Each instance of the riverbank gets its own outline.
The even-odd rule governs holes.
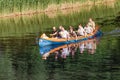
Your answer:
[[[84,2],[68,2],[67,4],[67,2],[59,4],[52,4],[48,5],[45,9],[40,9],[42,8],[38,9],[38,8],[35,10],[31,10],[33,9],[19,12],[6,13],[0,14],[0,18],[4,18],[15,17],[19,16],[32,15],[42,13],[49,14],[51,12],[62,11],[71,9],[75,9],[78,8],[76,9],[83,7],[88,7],[88,9],[89,9],[94,6],[105,5],[105,6],[114,7],[114,3],[115,4],[117,0],[102,0],[92,1],[88,0]]]

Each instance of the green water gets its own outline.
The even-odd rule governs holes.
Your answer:
[[[40,14],[29,16],[25,16],[21,17],[4,19],[0,19],[0,80],[74,80],[119,80],[120,78],[120,57],[120,46],[119,44],[120,40],[119,35],[120,37],[120,12],[119,8],[120,8],[119,2],[116,4],[114,8],[106,6],[95,7],[95,6],[89,11],[85,9],[79,12],[75,12],[73,11],[68,14],[64,14],[61,11],[51,16],[47,14]],[[70,55],[65,59],[55,60],[54,55],[52,55],[46,60],[42,60],[42,56],[40,55],[38,43],[38,37],[43,33],[49,34],[51,32],[51,28],[54,26],[59,27],[59,25],[63,25],[67,30],[69,25],[73,26],[77,29],[78,24],[82,23],[83,27],[87,22],[89,17],[92,17],[95,21],[101,28],[101,30],[104,34],[100,41],[94,54],[93,55],[89,54],[86,50],[83,54],[80,54],[80,52],[78,48],[75,54],[73,59]]]

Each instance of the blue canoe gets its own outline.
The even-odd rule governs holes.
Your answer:
[[[86,36],[79,36],[77,40],[74,38],[70,38],[69,40],[61,38],[50,38],[48,37],[44,34],[43,33],[39,40],[39,46],[42,47],[49,46],[50,45],[54,46],[52,45],[59,45],[63,44],[61,45],[67,44],[79,42],[90,39],[93,39],[94,38],[102,35],[102,33],[97,26],[95,30],[93,33],[94,34],[90,34]]]
[[[42,56],[42,59],[45,59],[46,61],[47,57],[49,57],[51,54],[53,54],[53,53],[56,54],[56,50],[60,54],[62,52],[58,50],[63,50],[64,48],[68,48],[69,47],[70,50],[70,47],[72,47],[72,46],[75,47],[75,46],[77,47],[80,46],[81,43],[88,43],[89,44],[90,42],[96,42],[97,43],[97,41],[99,41],[100,38],[101,38],[101,36],[97,36],[97,37],[89,40],[86,40],[78,43],[64,44],[63,45],[61,44],[61,45],[54,45],[53,47],[52,45],[44,46],[44,47],[41,47],[39,49],[40,50],[40,54]],[[93,45],[92,45],[92,48],[93,48]],[[87,48],[85,47],[87,49]],[[92,43],[93,44],[93,43]]]

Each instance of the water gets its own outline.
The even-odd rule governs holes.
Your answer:
[[[119,80],[120,78],[120,57],[119,59],[120,53],[120,47],[119,43],[120,41],[119,34],[120,36],[119,13],[119,6],[115,6],[114,8],[109,7],[111,8],[105,6],[105,7],[100,8],[96,7],[93,8],[89,11],[85,10],[78,12],[71,12],[67,14],[62,14],[62,12],[57,12],[54,16],[54,14],[50,15],[50,13],[46,14],[43,14],[28,16],[13,18],[4,19],[0,19],[0,72],[0,80],[74,80]],[[98,43],[96,40],[96,48],[94,52],[94,54],[90,54],[87,49],[82,53],[81,54],[79,48],[76,49],[74,56],[70,55],[65,58],[65,59],[61,57],[55,58],[55,53],[51,54],[46,60],[43,60],[39,50],[38,41],[39,36],[43,33],[47,33],[47,36],[51,31],[52,26],[54,26],[58,27],[59,25],[63,25],[67,30],[69,25],[73,26],[77,29],[78,24],[82,23],[82,25],[85,25],[89,17],[93,17],[98,25],[101,26],[101,29],[104,34],[100,39]],[[91,12],[95,12],[94,14]]]

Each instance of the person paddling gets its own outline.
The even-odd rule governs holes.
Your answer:
[[[69,33],[70,37],[75,37],[77,40],[77,35],[72,26],[70,26],[69,29]]]
[[[93,28],[91,27],[87,24],[84,28],[85,32],[88,34],[92,34],[93,32]]]
[[[94,31],[95,29],[95,22],[91,19],[93,18],[89,18],[88,26],[92,27],[93,29]]]
[[[78,31],[77,32],[78,36],[85,36],[86,34],[84,29],[81,24],[78,26]]]
[[[60,35],[62,39],[63,38],[68,39],[69,38],[69,34],[64,28],[63,26],[61,29]]]
[[[50,35],[55,38],[56,38],[58,33],[57,29],[55,28],[57,27],[53,27],[52,35],[51,33]]]
[[[61,36],[62,26],[59,26],[59,29],[57,33],[57,38],[61,38]]]

